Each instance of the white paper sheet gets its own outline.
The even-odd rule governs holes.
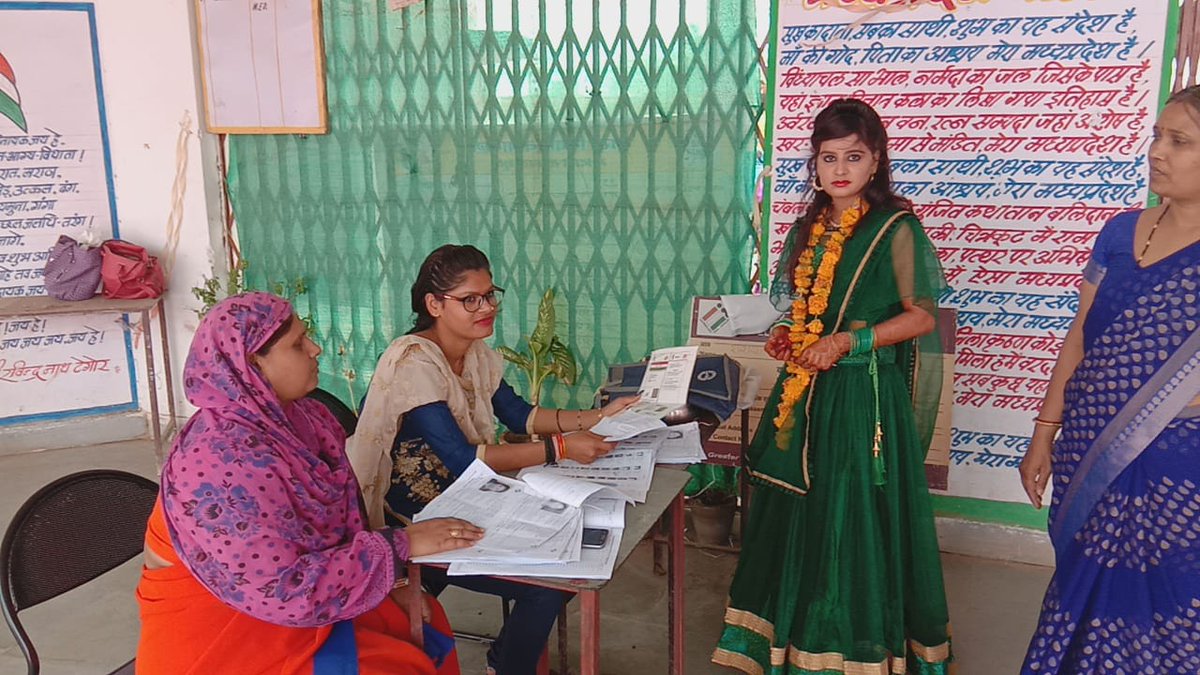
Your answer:
[[[588,501],[582,506],[583,516],[584,528],[623,529],[625,525],[626,501],[622,499],[596,498]]]
[[[623,529],[611,529],[604,547],[597,549],[582,549],[579,560],[565,563],[526,565],[498,562],[489,563],[477,562],[457,562],[450,565],[448,571],[449,576],[474,575],[546,577],[551,578],[582,579],[611,579],[623,535]]]
[[[673,410],[678,406],[666,407],[656,404],[652,410],[656,412],[661,410],[660,414],[644,414],[635,410],[638,406],[631,407],[611,417],[605,417],[591,429],[592,432],[603,437],[608,441],[612,442],[625,440],[643,433],[665,428],[666,424],[660,418]]]
[[[732,327],[734,335],[756,335],[765,333],[776,322],[782,317],[783,313],[774,307],[771,302],[768,294],[756,295],[720,295],[720,301]]]
[[[755,401],[762,384],[762,378],[756,373],[750,371],[749,369],[743,368],[742,372],[743,376],[740,386],[737,406],[738,410],[745,410],[751,408]]]
[[[687,400],[687,396],[699,348],[692,346],[684,346],[656,350],[652,352],[639,390],[642,403],[654,403],[684,405]]]
[[[541,483],[552,477],[560,480],[585,481],[595,486],[616,490],[631,501],[644,502],[652,481],[656,450],[658,443],[656,439],[644,440],[640,437],[620,442],[614,451],[590,464],[583,464],[568,460],[552,466],[537,466],[522,470],[518,476],[523,480],[542,492]]]
[[[525,483],[496,474],[481,461],[475,460],[459,478],[414,517],[417,522],[440,517],[453,517],[468,521],[484,529],[484,537],[472,547],[416,558],[415,562],[450,562],[464,560],[500,559],[549,562],[558,562],[578,559],[578,549],[582,535],[582,511],[564,499],[556,499],[531,489]]]
[[[660,430],[647,433],[631,440],[646,440],[657,443],[658,446],[654,461],[659,464],[686,464],[701,463],[707,459],[701,443],[699,425],[695,421],[687,424],[673,426]]]
[[[628,439],[645,432],[666,427],[662,417],[685,404],[698,351],[696,346],[687,346],[661,349],[652,352],[639,388],[640,402],[614,416],[604,418],[590,430],[610,441],[618,441]]]
[[[591,498],[600,498],[619,499],[626,502],[633,501],[624,494],[608,485],[588,480],[584,477],[572,475],[569,471],[557,472],[552,470],[556,467],[532,467],[522,471],[518,477],[536,492],[578,508]],[[582,466],[575,463],[567,460],[571,465]]]

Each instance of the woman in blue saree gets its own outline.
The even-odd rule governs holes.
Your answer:
[[[1079,314],[1066,338],[1020,472],[1031,502],[1038,508],[1051,472],[1054,484],[1049,527],[1057,564],[1022,671],[1026,674],[1123,673],[1200,673],[1200,508],[1200,183],[1200,87],[1191,87],[1171,96],[1157,121],[1149,154],[1150,190],[1164,199],[1163,205],[1114,217],[1100,232],[1080,288]]]

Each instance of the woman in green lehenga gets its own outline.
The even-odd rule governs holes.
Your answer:
[[[748,673],[947,673],[951,661],[948,619],[937,541],[924,468],[940,387],[940,344],[936,334],[936,301],[945,285],[935,251],[906,200],[892,193],[885,130],[877,113],[861,100],[844,99],[833,102],[815,117],[809,170],[814,189],[811,205],[791,229],[770,294],[789,320],[773,329],[765,350],[788,365],[774,388],[749,454],[749,474],[756,488],[721,638],[712,661]]]

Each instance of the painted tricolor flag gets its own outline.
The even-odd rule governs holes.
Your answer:
[[[16,84],[16,78],[12,67],[2,54],[0,54],[0,116],[7,118],[17,125],[23,132],[27,132],[27,123],[21,107],[20,97]]]

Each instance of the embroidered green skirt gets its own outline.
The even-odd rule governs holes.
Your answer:
[[[878,370],[878,404],[882,442],[880,452],[882,466],[873,463],[876,410],[875,388],[867,364],[846,362],[817,377],[794,411],[795,425],[784,448],[778,448],[773,420],[782,384],[777,382],[750,451],[751,478],[756,484],[722,635],[712,661],[749,673],[794,674],[806,673],[945,674],[951,657],[948,615],[936,534],[924,469],[925,448],[920,447],[908,388],[893,355],[883,349]]]

